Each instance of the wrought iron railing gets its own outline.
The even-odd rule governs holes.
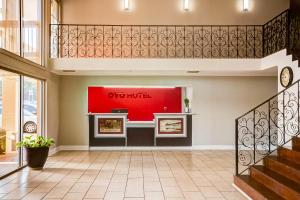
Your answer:
[[[289,24],[288,46],[288,50],[290,51],[291,54],[294,50],[295,51],[299,53],[300,51],[300,15],[295,13],[290,12],[290,14],[289,20],[290,18]],[[297,55],[298,59],[300,59],[299,55]]]
[[[247,173],[250,166],[260,163],[265,156],[275,153],[279,146],[290,146],[291,138],[300,134],[300,122],[299,111],[300,101],[299,103],[300,95],[300,89],[299,80],[298,80],[288,88],[282,91],[243,115],[236,119],[235,125],[236,131],[236,175]]]
[[[51,24],[51,58],[80,58],[84,57],[101,58],[259,58],[263,56],[262,39],[263,30],[261,26],[252,25],[244,26],[193,26],[153,25],[149,26],[143,25],[81,25],[59,24]]]
[[[287,9],[264,25],[215,25],[211,26],[193,25],[182,26],[178,25],[93,25],[67,24],[50,24],[50,57],[53,58],[262,58],[286,48],[291,50],[299,39],[300,20]]]
[[[264,41],[263,47],[264,57],[270,55],[279,51],[287,47],[288,43],[289,29],[290,10],[286,10],[263,25],[263,43]]]

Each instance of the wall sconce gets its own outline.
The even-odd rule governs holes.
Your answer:
[[[243,11],[248,11],[249,9],[249,1],[251,0],[243,0]]]
[[[129,10],[129,0],[123,0],[124,2],[124,10]]]
[[[184,10],[188,11],[189,9],[189,0],[183,0],[183,6]]]

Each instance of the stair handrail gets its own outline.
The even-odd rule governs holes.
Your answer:
[[[239,117],[235,121],[235,159],[236,169],[235,174],[240,175],[246,172],[252,166],[262,161],[265,157],[270,155],[275,152],[278,148],[287,145],[292,139],[292,137],[299,136],[300,132],[300,78],[291,85],[252,109]],[[243,169],[239,169],[243,167]]]

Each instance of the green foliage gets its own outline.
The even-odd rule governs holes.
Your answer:
[[[189,107],[189,102],[190,102],[188,98],[185,98],[184,101],[185,107]]]
[[[42,136],[33,137],[32,135],[26,137],[21,141],[17,143],[17,147],[35,148],[44,147],[49,147],[54,144],[54,140],[51,138],[46,138]]]

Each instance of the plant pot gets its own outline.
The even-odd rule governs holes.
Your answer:
[[[187,107],[184,108],[185,113],[189,113],[189,108]]]
[[[44,166],[46,162],[48,155],[49,151],[49,147],[40,147],[36,148],[26,148],[26,153],[27,165],[32,168],[35,169],[43,169]]]

